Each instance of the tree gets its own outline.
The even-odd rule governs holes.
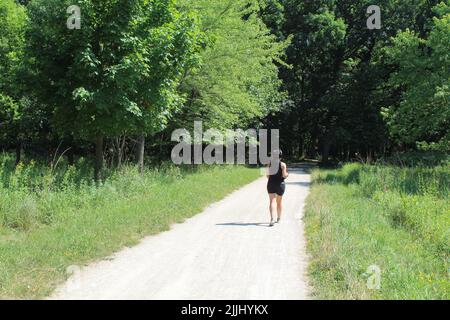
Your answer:
[[[272,34],[276,35],[279,40],[285,40],[286,36],[283,32],[283,27],[285,22],[285,9],[283,5],[282,0],[260,0],[260,10],[259,15],[264,22],[271,31]]]
[[[8,95],[15,96],[16,94],[14,83],[15,73],[22,58],[22,53],[24,42],[24,29],[26,22],[26,16],[24,8],[22,6],[18,5],[12,0],[3,0],[0,4],[0,65],[0,91]]]
[[[16,162],[20,162],[21,141],[19,134],[21,115],[20,105],[21,93],[17,85],[17,75],[23,57],[24,37],[24,33],[26,21],[26,14],[24,8],[20,5],[16,4],[13,0],[2,0],[0,3],[0,143],[5,147],[10,145],[14,145],[17,151],[17,157]]]
[[[201,29],[204,33],[205,45],[200,57],[201,63],[200,67],[186,74],[181,89],[188,98],[177,118],[176,125],[186,127],[191,127],[194,120],[202,120],[205,126],[221,129],[241,127],[246,127],[260,120],[270,112],[279,109],[284,97],[280,92],[281,82],[278,77],[278,69],[276,63],[283,64],[282,59],[288,41],[280,42],[274,37],[258,15],[261,8],[257,0],[183,0],[180,4],[183,9],[193,8],[199,16]]]
[[[401,102],[397,105],[390,106],[383,111],[391,134],[397,141],[408,144],[413,144],[417,142],[440,142],[448,147],[450,140],[449,128],[450,124],[450,1],[446,3],[442,2],[434,10],[437,16],[433,18],[431,29],[426,38],[420,37],[416,32],[409,30],[401,32],[392,40],[393,46],[387,49],[388,54],[392,61],[398,65],[398,70],[390,77],[390,84],[394,87],[402,89]]]
[[[377,3],[382,9],[382,30],[369,30],[366,23],[369,16],[366,9],[374,3],[366,0],[316,1],[283,0],[285,20],[283,31],[285,35],[293,34],[292,44],[287,51],[287,61],[293,68],[282,68],[281,73],[292,104],[286,111],[268,120],[274,123],[289,123],[281,127],[281,136],[296,137],[286,141],[287,155],[316,157],[319,153],[323,161],[327,161],[330,156],[345,159],[357,154],[370,158],[375,154],[382,155],[388,145],[387,129],[380,112],[383,105],[396,104],[400,97],[398,89],[387,84],[390,74],[395,70],[393,64],[387,62],[383,49],[390,44],[389,38],[401,30],[411,28],[422,34],[427,25],[430,4],[437,1],[415,0],[400,1],[381,0]]]
[[[33,73],[34,83],[39,84],[34,89],[39,99],[53,108],[53,124],[61,134],[93,140],[96,146],[96,178],[99,179],[103,161],[103,150],[104,138],[127,134],[150,135],[163,129],[174,110],[181,104],[182,98],[176,91],[180,77],[196,62],[197,40],[199,36],[194,17],[188,12],[178,13],[172,0],[107,0],[103,1],[85,0],[78,2],[81,12],[81,29],[68,29],[66,25],[68,7],[74,3],[68,0],[35,0],[28,5],[30,22],[27,32],[27,51],[29,68]]]
[[[285,84],[293,104],[290,114],[290,124],[283,127],[281,132],[283,136],[297,137],[292,141],[299,146],[291,145],[287,147],[292,150],[299,149],[311,148],[315,145],[317,140],[321,140],[324,148],[328,148],[333,124],[333,115],[329,113],[329,106],[324,101],[332,86],[336,81],[342,64],[347,28],[344,20],[336,15],[333,3],[326,1],[305,2],[301,1],[285,1],[286,22],[284,28],[285,34],[292,34],[294,38],[291,45],[287,51],[287,62],[294,68],[282,70]],[[315,151],[310,150],[311,156],[315,156]]]

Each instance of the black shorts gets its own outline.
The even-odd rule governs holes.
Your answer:
[[[279,196],[283,196],[285,192],[286,186],[285,182],[280,183],[282,184],[270,184],[270,182],[267,186],[267,190],[269,194],[276,194]]]

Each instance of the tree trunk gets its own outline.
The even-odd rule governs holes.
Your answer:
[[[67,147],[67,157],[69,165],[72,166],[75,164],[75,152],[74,147],[75,145],[74,140],[72,136],[71,136],[67,139],[66,143]]]
[[[369,164],[373,163],[372,162],[373,157],[372,156],[372,150],[370,149],[368,149],[367,153],[367,157],[366,162]]]
[[[96,147],[95,154],[95,170],[94,177],[97,182],[101,180],[102,178],[101,174],[103,167],[103,160],[104,162],[103,155],[103,147],[104,141],[103,136],[98,136],[95,141],[95,149]]]
[[[136,153],[136,163],[140,171],[143,172],[144,168],[144,163],[145,143],[145,137],[146,136],[142,135],[138,137]]]
[[[327,163],[329,160],[331,145],[331,143],[329,139],[327,138],[325,138],[323,142],[322,149],[322,161],[323,163]]]
[[[15,164],[16,166],[21,162],[22,152],[22,146],[23,148],[22,142],[18,142],[16,145],[16,160]]]
[[[75,164],[74,153],[73,148],[72,148],[68,150],[67,155],[69,165],[72,166]]]
[[[304,143],[303,139],[299,137],[296,150],[296,158],[299,160],[303,160],[304,158]]]
[[[123,150],[120,146],[117,151],[117,160],[116,158],[117,164],[117,169],[120,169],[122,166]]]
[[[122,136],[124,137],[119,137],[115,138],[116,164],[117,168],[119,169],[122,167],[124,155],[124,150],[126,142],[126,136]]]

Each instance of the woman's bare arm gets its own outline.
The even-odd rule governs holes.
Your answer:
[[[284,179],[288,178],[289,174],[287,169],[287,165],[284,163],[281,164],[282,170],[282,174]]]

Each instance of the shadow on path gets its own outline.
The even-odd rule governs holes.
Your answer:
[[[220,224],[215,224],[218,226],[226,226],[247,227],[253,226],[262,227],[270,227],[268,223],[222,223]]]
[[[286,185],[298,185],[304,187],[310,187],[311,185],[311,183],[309,182],[285,182]]]

